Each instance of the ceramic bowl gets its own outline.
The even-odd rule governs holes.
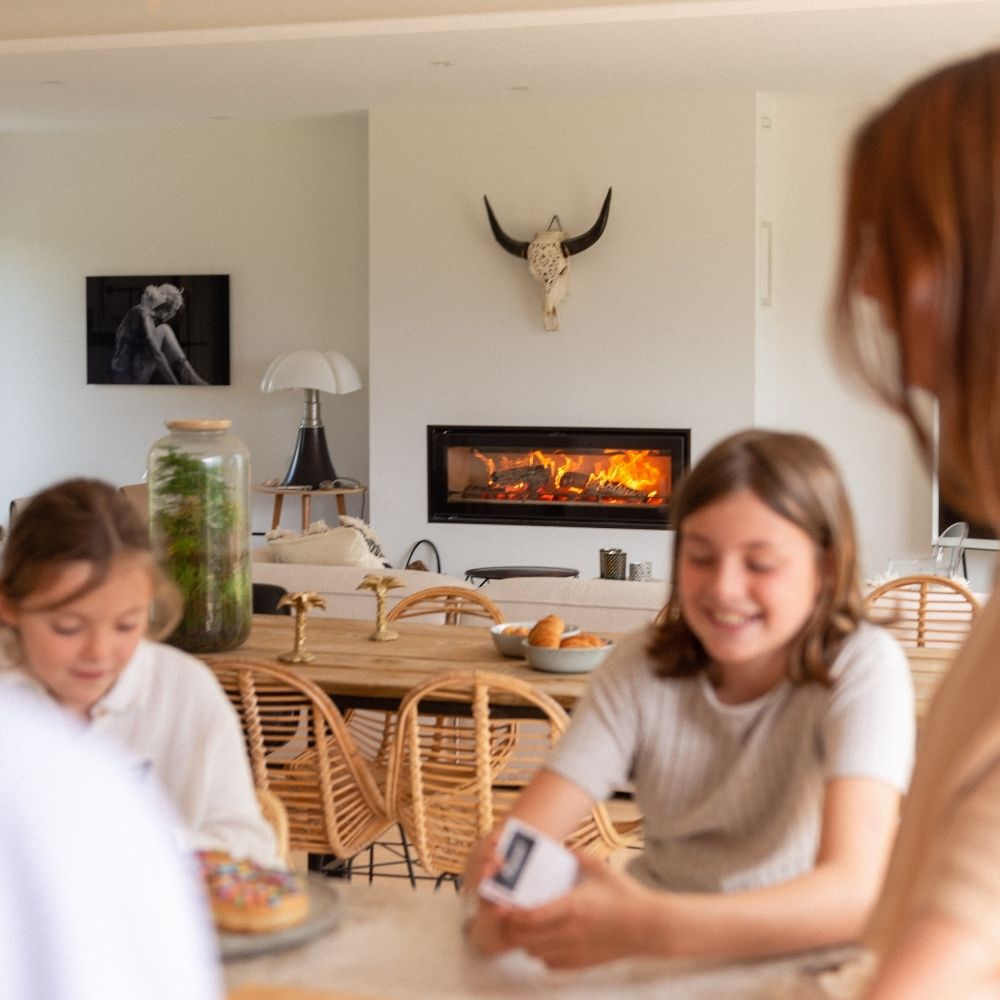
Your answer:
[[[508,631],[512,629],[525,629],[529,630],[537,623],[533,620],[531,621],[508,622],[491,626],[490,630],[494,644],[499,652],[505,656],[516,658],[524,658],[524,651],[521,646],[526,634],[520,634],[516,631]],[[580,630],[576,625],[570,625],[565,628],[563,634],[565,636],[578,634]]]
[[[576,648],[556,648],[532,646],[525,639],[522,644],[522,653],[532,668],[540,671],[556,673],[588,673],[601,664],[611,651],[614,644],[608,640],[603,646]]]

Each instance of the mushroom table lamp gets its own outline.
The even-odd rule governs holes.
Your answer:
[[[272,392],[289,389],[301,389],[305,391],[304,408],[295,448],[290,465],[281,485],[317,488],[320,484],[337,478],[328,450],[320,410],[319,391],[337,394],[350,393],[361,388],[361,380],[352,362],[340,352],[314,349],[300,349],[280,354],[269,366],[261,382],[261,392]]]

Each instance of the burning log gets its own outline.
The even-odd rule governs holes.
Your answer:
[[[559,481],[559,489],[565,491],[582,491],[586,489],[587,485],[591,478],[589,473],[584,472],[566,471],[561,477]]]
[[[490,485],[509,488],[524,484],[533,489],[537,489],[551,485],[551,477],[549,469],[543,465],[531,465],[527,466],[515,466],[510,468],[497,470],[490,476]]]
[[[635,502],[645,502],[646,494],[617,482],[606,482],[590,486],[585,493],[585,499],[606,500],[623,500]]]

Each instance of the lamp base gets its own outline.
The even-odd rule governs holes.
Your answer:
[[[295,450],[288,470],[280,485],[286,486],[305,486],[318,489],[320,483],[337,478],[328,452],[323,425],[316,427],[299,427]]]

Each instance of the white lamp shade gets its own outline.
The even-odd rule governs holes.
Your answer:
[[[311,389],[336,394],[350,393],[361,388],[362,384],[356,368],[346,356],[336,351],[322,352],[316,349],[300,349],[280,354],[269,366],[261,382],[261,392],[272,392],[288,389]]]

